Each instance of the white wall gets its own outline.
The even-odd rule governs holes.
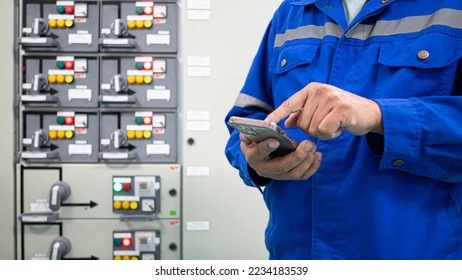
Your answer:
[[[266,226],[268,214],[261,195],[258,190],[243,185],[236,170],[232,169],[224,156],[224,149],[228,136],[224,121],[225,116],[232,106],[242,87],[251,63],[259,45],[264,32],[274,12],[282,0],[237,0],[233,1],[211,0],[210,20],[191,20],[187,18],[187,1],[181,1],[182,8],[181,41],[180,39],[183,75],[182,79],[183,111],[184,128],[183,133],[183,155],[184,175],[183,186],[184,202],[183,206],[184,236],[184,259],[267,259],[268,255],[264,245],[264,230]],[[187,113],[193,111],[206,112],[210,114],[210,131],[187,131]],[[210,57],[210,76],[196,77],[188,75],[188,59],[192,56]],[[188,176],[187,172],[190,167],[209,168],[210,174],[206,176]],[[211,228],[198,231],[188,230],[187,223],[192,221],[202,221]],[[194,146],[185,143],[189,137],[195,140]]]

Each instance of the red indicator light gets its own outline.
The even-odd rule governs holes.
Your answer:
[[[144,14],[147,15],[151,15],[153,12],[153,8],[151,7],[145,7],[143,11]]]
[[[129,191],[131,188],[131,184],[129,183],[124,183],[123,186],[123,190],[125,191]]]
[[[66,61],[64,64],[65,69],[74,69],[74,62],[72,61]]]
[[[122,242],[122,246],[126,247],[130,247],[132,243],[132,239],[130,238],[123,238]]]
[[[150,62],[144,62],[143,67],[145,70],[151,70],[152,68],[152,63]]]
[[[68,14],[74,14],[74,7],[72,6],[66,6],[65,9],[65,13]]]
[[[65,117],[64,122],[65,124],[70,125],[74,124],[74,118],[70,116],[66,116],[68,117]]]
[[[150,117],[144,117],[143,120],[143,124],[148,125],[152,123],[152,118]]]

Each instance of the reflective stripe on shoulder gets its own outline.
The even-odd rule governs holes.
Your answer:
[[[375,25],[359,24],[349,31],[346,37],[349,38],[364,40],[374,37],[381,36],[389,36],[417,32],[435,25],[446,26],[451,28],[462,29],[462,10],[446,9],[441,9],[430,15],[416,16],[407,17],[397,20],[383,20],[377,21]],[[332,22],[328,22],[321,26],[312,25],[302,26],[295,29],[286,30],[285,33],[276,35],[274,45],[275,48],[279,47],[289,41],[300,39],[307,39],[311,38],[318,39],[322,39],[327,36],[331,36],[339,38],[343,35],[343,31],[340,26]]]
[[[431,26],[437,25],[450,27],[451,28],[462,29],[462,11],[451,9],[441,9],[430,15],[406,17],[399,20],[379,21],[374,25],[369,25],[359,24],[346,35],[347,38],[363,39],[362,40],[378,36],[388,36],[411,33],[418,32]]]
[[[240,93],[237,98],[234,104],[236,106],[245,108],[246,107],[257,107],[262,109],[266,112],[270,113],[275,110],[272,107],[258,99],[249,95],[242,93]]]
[[[299,39],[305,39],[310,38],[321,39],[327,36],[333,36],[339,38],[342,36],[343,32],[342,28],[338,25],[331,22],[327,22],[324,26],[309,25],[305,26],[301,26],[295,29],[291,29],[287,30],[284,34],[277,34],[275,38],[274,48],[282,46],[285,42],[294,40]]]

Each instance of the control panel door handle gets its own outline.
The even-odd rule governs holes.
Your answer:
[[[70,196],[71,190],[70,185],[65,182],[61,181],[54,183],[50,190],[49,206],[50,210],[55,211],[59,210],[63,201],[64,201]]]
[[[35,35],[44,35],[49,29],[49,28],[46,22],[43,18],[35,18],[32,25],[32,33]]]
[[[71,243],[69,239],[63,236],[59,236],[54,239],[50,247],[50,260],[62,260],[63,257],[70,252],[71,248]]]

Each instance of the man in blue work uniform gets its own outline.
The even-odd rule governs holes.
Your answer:
[[[288,133],[300,143],[297,150],[283,157],[268,157],[279,144],[274,138],[255,144],[228,126],[231,135],[226,147],[226,156],[248,186],[264,186],[264,198],[270,214],[265,236],[270,259],[462,259],[462,0],[371,0],[367,1],[329,0],[285,0],[276,12],[265,34],[244,86],[228,116],[240,116],[271,121],[285,127]]]

